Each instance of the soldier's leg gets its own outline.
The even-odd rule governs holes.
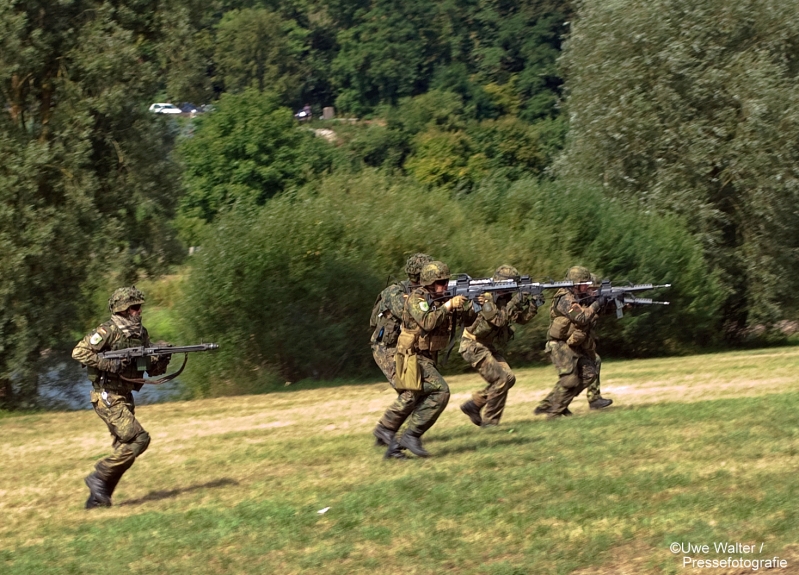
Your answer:
[[[135,418],[133,400],[130,394],[124,396],[107,392],[104,398],[98,393],[97,401],[93,403],[95,411],[106,424],[114,440],[113,444],[114,450],[110,455],[97,462],[94,473],[86,479],[94,498],[101,505],[110,505],[111,494],[122,476],[133,464],[136,458],[146,450],[150,442],[150,436]],[[99,491],[95,493],[93,486]]]
[[[384,344],[380,343],[372,345],[373,357],[376,363],[383,373],[392,387],[393,389],[395,386],[395,382],[396,368],[394,358],[396,347],[386,347]]]
[[[578,358],[565,342],[551,341],[547,343],[546,351],[558,372],[559,378],[553,389],[539,404],[534,411],[535,414],[570,414],[567,407],[571,401],[583,388],[576,389],[581,382],[577,375],[578,363]]]
[[[386,411],[373,431],[376,441],[376,445],[389,445],[393,436],[412,412],[416,401],[414,393],[406,391],[397,391],[398,396]],[[395,387],[396,368],[394,358],[396,347],[387,347],[382,344],[376,344],[372,346],[374,360],[381,369],[392,387]]]
[[[596,374],[593,380],[586,388],[586,398],[591,409],[601,409],[607,407],[613,403],[613,400],[604,398],[601,395],[600,383],[601,363],[601,359],[599,355],[595,355],[593,361],[595,374]]]
[[[460,345],[459,352],[466,361],[481,374],[488,385],[482,390],[473,392],[472,399],[464,403],[460,407],[461,411],[468,417],[473,424],[481,426],[483,422],[481,411],[486,404],[489,396],[488,390],[491,383],[481,368],[488,359],[493,359],[490,350],[485,346],[473,340],[467,338],[463,338]]]
[[[446,407],[450,397],[450,391],[446,382],[437,370],[433,362],[425,358],[419,357],[419,365],[423,372],[422,390],[416,393],[417,403],[408,423],[408,427],[399,441],[399,446],[408,449],[415,454],[421,457],[425,457],[429,454],[422,448],[420,438],[437,420]]]
[[[578,374],[573,373],[561,376],[547,398],[549,405],[546,413],[551,417],[561,416],[570,414],[568,407],[571,401],[585,388]]]
[[[398,396],[395,401],[391,404],[379,421],[378,425],[393,432],[398,431],[401,426],[412,413],[416,404],[417,398],[413,391],[398,391]]]
[[[489,384],[483,392],[486,396],[485,407],[483,415],[483,425],[498,425],[503,414],[509,390],[515,385],[516,379],[508,364],[500,354],[488,356],[481,364],[478,371]]]

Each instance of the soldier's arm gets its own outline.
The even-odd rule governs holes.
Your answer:
[[[73,350],[72,357],[83,365],[103,370],[108,368],[105,361],[100,359],[97,355],[102,350],[110,345],[111,334],[107,328],[101,325],[93,331],[80,340]]]
[[[581,305],[571,293],[559,298],[557,306],[560,312],[569,318],[569,319],[577,328],[582,329],[588,327],[600,308],[597,302],[587,306]]]
[[[417,294],[411,294],[408,303],[408,311],[411,316],[421,327],[425,331],[432,331],[444,323],[448,312],[444,307],[433,307],[429,305],[425,299]]]
[[[394,316],[396,318],[401,318],[402,316],[407,296],[402,288],[399,284],[395,284],[386,295],[387,302],[389,310]]]
[[[537,314],[537,307],[534,301],[530,298],[526,297],[516,307],[511,313],[511,320],[518,324],[523,325],[532,320]]]

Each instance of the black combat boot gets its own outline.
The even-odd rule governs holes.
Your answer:
[[[87,486],[90,490],[90,495],[86,503],[86,508],[89,509],[96,507],[111,507],[111,496],[109,491],[109,487],[106,481],[99,477],[95,471],[84,479]]]
[[[588,403],[591,410],[596,410],[605,408],[609,406],[613,403],[613,400],[600,397]]]
[[[392,433],[392,438],[384,455],[384,459],[407,459],[407,457],[400,448],[398,443],[396,439]]]
[[[548,409],[539,405],[534,410],[534,415],[537,415],[546,414]]]
[[[407,431],[406,431],[399,440],[399,447],[407,449],[419,457],[425,458],[429,457],[429,453],[423,448],[420,437]]]
[[[460,406],[461,411],[466,415],[467,415],[472,423],[478,426],[482,426],[482,417],[480,411],[482,410],[474,403],[473,399]]]
[[[390,430],[381,424],[379,422],[373,431],[373,435],[375,436],[375,446],[381,447],[385,446],[389,446],[393,440],[395,435],[395,431]]]

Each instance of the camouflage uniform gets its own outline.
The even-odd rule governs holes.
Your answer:
[[[535,317],[538,309],[532,299],[519,293],[499,296],[495,302],[490,294],[486,294],[486,300],[479,312],[470,314],[476,317],[471,325],[464,330],[460,345],[459,354],[476,369],[488,384],[484,389],[474,392],[471,400],[462,405],[461,409],[476,425],[489,426],[498,425],[503,413],[508,393],[515,383],[516,379],[501,351],[513,336],[512,323],[525,324]],[[494,276],[495,280],[517,277],[519,272],[510,266],[500,266]]]
[[[151,438],[135,417],[135,408],[132,392],[141,389],[141,383],[132,383],[121,379],[141,379],[145,371],[151,375],[159,375],[165,372],[170,356],[162,358],[154,357],[142,358],[128,366],[123,363],[114,366],[114,360],[99,359],[97,354],[104,351],[151,345],[148,332],[140,323],[131,321],[115,313],[110,320],[102,324],[79,341],[72,353],[72,357],[88,368],[88,376],[92,384],[90,396],[94,410],[107,426],[113,439],[113,452],[96,463],[94,472],[90,477],[96,477],[106,484],[108,495],[108,502],[92,501],[91,495],[86,507],[110,504],[110,497],[120,478],[133,464],[136,458],[146,451]],[[144,301],[142,297],[129,297],[128,301]],[[142,294],[134,288],[121,288],[134,291],[133,295]]]
[[[588,402],[595,405],[597,401],[605,402],[609,405],[612,401],[603,399],[600,394],[599,377],[601,366],[601,358],[596,352],[595,328],[599,314],[602,310],[601,303],[586,295],[581,298],[570,289],[561,289],[555,294],[550,309],[550,325],[546,350],[558,372],[559,379],[550,393],[536,408],[536,413],[546,413],[552,416],[569,415],[568,405],[582,390],[587,389]]]
[[[398,442],[392,441],[385,456],[391,457],[398,448],[406,448],[422,458],[428,455],[422,447],[420,438],[437,420],[448,404],[450,393],[448,385],[436,368],[438,352],[446,348],[453,325],[454,301],[462,302],[463,298],[459,296],[443,303],[433,298],[433,283],[446,282],[450,276],[449,268],[441,262],[430,262],[422,269],[420,281],[425,287],[415,288],[408,297],[402,315],[401,332],[398,342],[397,357],[416,358],[420,376],[417,388],[409,390],[414,396],[414,408],[408,420],[407,428]],[[398,376],[397,387],[403,387],[407,384]]]
[[[378,302],[375,307],[378,317],[374,321],[374,331],[370,342],[374,359],[386,377],[392,387],[396,389],[395,374],[395,356],[403,309],[411,289],[412,283],[406,280],[392,285],[383,290],[378,298]],[[398,397],[387,410],[378,424],[395,433],[408,416],[412,413],[415,403],[415,396],[409,391],[397,390]]]
[[[448,385],[436,368],[438,352],[446,347],[452,326],[452,317],[445,308],[428,303],[428,291],[422,287],[418,287],[410,294],[403,313],[402,330],[418,335],[414,350],[418,355],[419,364],[422,369],[422,389],[418,391],[411,391],[415,398],[416,404],[410,417],[406,433],[419,437],[433,425],[448,404],[450,393]]]
[[[400,333],[402,316],[405,304],[411,291],[419,283],[419,275],[423,266],[433,260],[428,254],[416,253],[407,258],[405,269],[409,279],[390,285],[380,293],[373,308],[370,324],[373,330],[370,342],[374,359],[392,387],[396,390],[395,371],[395,356],[398,337]],[[416,401],[414,394],[406,390],[397,390],[398,397],[388,408],[373,432],[377,439],[377,445],[389,445],[393,436],[412,412]]]

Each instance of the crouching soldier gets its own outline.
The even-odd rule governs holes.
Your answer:
[[[447,405],[450,395],[449,387],[437,369],[438,352],[446,348],[452,326],[454,312],[462,307],[465,297],[459,296],[443,301],[442,296],[447,289],[450,273],[448,266],[440,261],[435,261],[424,264],[420,276],[421,286],[413,290],[407,300],[403,311],[401,331],[397,344],[396,361],[396,389],[413,392],[414,406],[406,429],[398,441],[392,440],[385,457],[402,457],[401,449],[406,449],[420,457],[426,457],[430,454],[422,447],[421,437],[436,421]]]
[[[568,405],[585,388],[590,409],[602,409],[612,404],[612,400],[603,398],[599,387],[601,360],[596,351],[596,340],[595,329],[599,314],[603,311],[603,302],[597,300],[592,294],[592,285],[578,285],[573,288],[565,288],[558,291],[553,299],[550,310],[551,319],[546,350],[558,372],[559,379],[550,393],[535,409],[534,414],[546,414],[550,417],[566,416],[571,415]],[[566,279],[578,282],[593,281],[593,275],[583,266],[574,266],[568,270]]]
[[[525,324],[535,317],[537,310],[534,300],[528,295],[517,292],[493,296],[489,292],[478,298],[478,302],[482,307],[469,327],[464,329],[459,350],[462,357],[476,369],[488,384],[484,389],[474,392],[471,400],[461,405],[460,409],[475,425],[485,427],[499,425],[504,410],[508,393],[517,380],[501,352],[513,335],[512,323]],[[518,269],[504,264],[495,270],[493,281],[519,279]]]
[[[408,258],[405,268],[408,280],[395,283],[385,288],[378,297],[373,310],[370,324],[373,330],[371,345],[374,359],[398,395],[395,401],[390,405],[373,431],[377,445],[389,445],[402,424],[413,410],[416,398],[412,391],[396,389],[395,372],[395,356],[405,303],[412,291],[419,287],[421,268],[432,259],[428,254],[416,253]]]
[[[138,391],[144,382],[142,378],[145,371],[151,376],[164,374],[171,356],[141,358],[132,363],[127,360],[98,358],[98,353],[140,346],[151,346],[148,333],[142,324],[142,306],[145,300],[144,294],[133,286],[116,289],[109,300],[109,309],[112,313],[111,319],[99,326],[80,341],[72,352],[72,357],[88,367],[88,376],[92,384],[91,402],[96,413],[106,424],[113,438],[113,452],[96,463],[94,472],[84,479],[91,493],[86,503],[86,509],[111,505],[111,497],[121,477],[147,448],[151,438],[134,416],[135,409],[132,391]]]

